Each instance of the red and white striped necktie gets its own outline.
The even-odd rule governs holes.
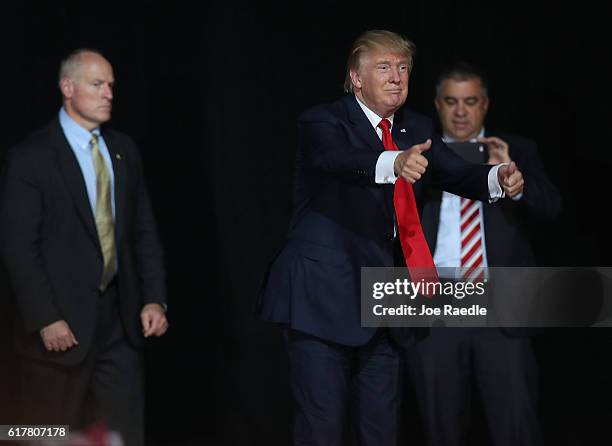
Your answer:
[[[466,281],[477,282],[483,281],[484,277],[483,260],[483,244],[482,237],[481,206],[479,201],[465,198],[462,197],[460,213],[461,229],[461,279]]]

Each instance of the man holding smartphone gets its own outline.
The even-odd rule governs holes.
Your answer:
[[[481,280],[482,268],[504,266],[531,266],[536,263],[525,226],[526,218],[552,219],[561,210],[561,196],[546,176],[534,142],[517,136],[489,132],[483,127],[489,104],[486,81],[477,69],[462,62],[444,71],[437,82],[435,102],[445,141],[449,143],[479,143],[486,148],[482,161],[491,164],[515,162],[524,175],[525,185],[523,192],[503,202],[492,204],[467,199],[442,191],[431,195],[423,213],[423,228],[439,271],[456,271],[460,275],[448,279],[463,280]],[[432,328],[430,334],[417,348],[421,373],[417,375],[417,386],[429,443],[436,446],[466,445],[469,420],[469,402],[473,388],[478,391],[486,417],[491,445],[534,445],[540,443],[540,430],[537,419],[537,368],[528,332],[522,329],[469,328]]]

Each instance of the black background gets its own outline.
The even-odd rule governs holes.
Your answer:
[[[540,265],[610,265],[609,176],[612,160],[609,139],[606,62],[609,57],[606,16],[585,3],[545,6],[536,2],[424,1],[342,3],[329,1],[288,4],[169,2],[25,2],[0,8],[1,87],[0,153],[49,120],[60,108],[57,80],[58,61],[77,46],[99,48],[113,64],[117,81],[112,126],[133,136],[142,148],[149,187],[167,255],[171,329],[165,337],[152,341],[147,348],[147,400],[149,445],[288,445],[291,406],[288,391],[287,364],[278,330],[255,319],[252,311],[256,293],[268,261],[282,243],[289,217],[296,116],[315,103],[332,101],[342,94],[346,54],[353,39],[367,29],[381,28],[401,32],[418,45],[407,105],[432,117],[435,75],[443,66],[459,58],[479,64],[489,76],[491,104],[487,126],[530,137],[538,142],[547,172],[564,196],[564,213],[555,222],[534,224],[533,235]],[[611,444],[612,440],[611,336],[607,330],[548,330],[536,342],[541,368],[542,419],[549,445]],[[4,284],[1,314],[0,425],[11,421],[14,399],[10,337],[11,304]],[[404,412],[404,436],[422,439],[410,394]],[[476,432],[484,430],[477,409]]]

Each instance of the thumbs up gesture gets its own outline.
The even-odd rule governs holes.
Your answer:
[[[499,183],[506,195],[508,197],[512,198],[523,191],[524,183],[523,175],[517,167],[515,163],[511,162],[509,165],[505,165],[500,168],[497,173]]]
[[[396,175],[402,177],[411,184],[414,184],[425,172],[428,165],[428,160],[422,153],[431,148],[432,143],[431,139],[427,139],[424,143],[414,145],[401,153],[395,158],[394,168]]]

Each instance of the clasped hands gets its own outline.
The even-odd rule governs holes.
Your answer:
[[[504,142],[498,138],[493,137],[491,138],[483,138],[483,142],[488,144],[490,155],[489,164],[493,163],[496,164],[504,162],[508,162],[509,164],[501,166],[497,173],[499,183],[506,196],[513,197],[517,195],[523,191],[524,182],[523,175],[514,162],[509,160],[507,144],[497,142]],[[413,184],[420,179],[425,172],[428,166],[428,159],[422,154],[431,148],[432,143],[431,139],[427,139],[424,143],[414,145],[408,149],[401,152],[396,158],[394,164],[394,170],[396,175],[401,177],[411,184]]]
[[[47,351],[60,352],[64,352],[78,344],[76,337],[65,320],[58,320],[44,327],[40,330],[40,335]],[[163,308],[158,303],[151,303],[144,306],[140,314],[144,337],[155,336],[162,336],[166,331],[168,327],[168,323]]]

